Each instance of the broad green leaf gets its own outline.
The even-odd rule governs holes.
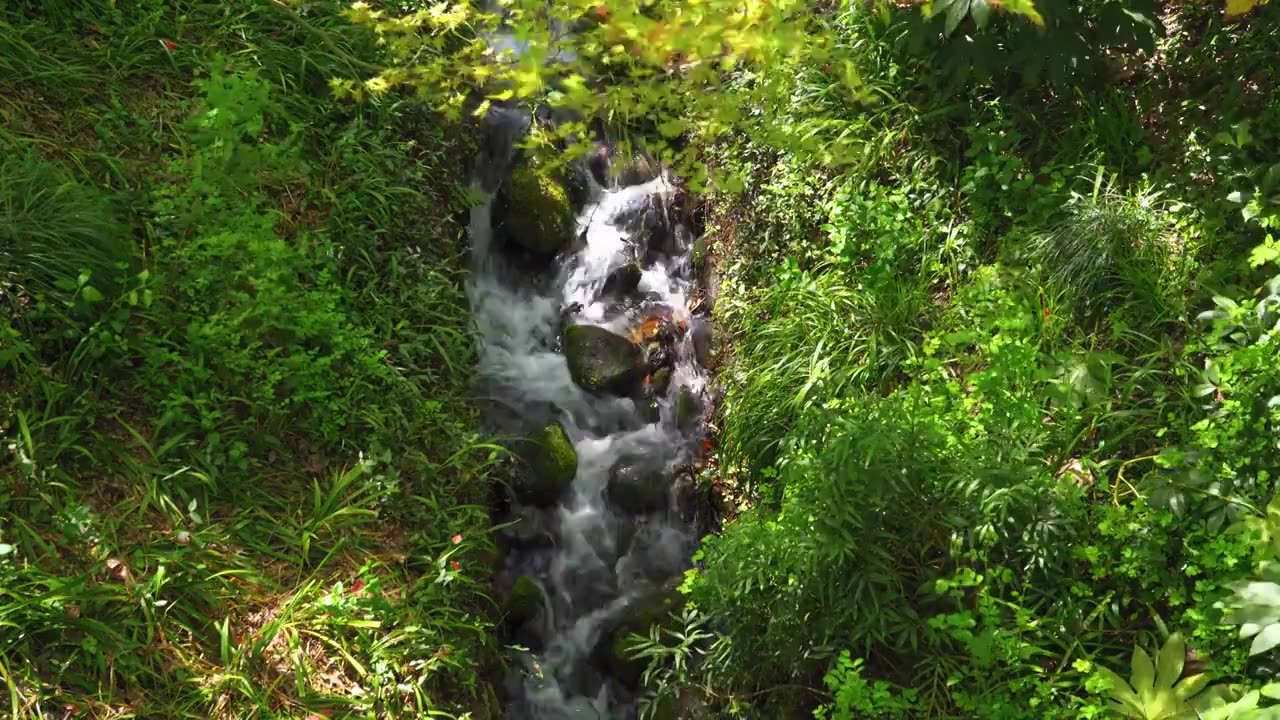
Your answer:
[[[945,23],[944,34],[948,37],[952,35],[962,20],[968,13],[970,4],[970,0],[952,0],[948,9]]]
[[[1196,695],[1207,686],[1210,680],[1210,676],[1205,673],[1199,674],[1187,677],[1178,682],[1174,687],[1174,693],[1179,699],[1186,700]]]
[[[1131,676],[1130,683],[1135,691],[1142,697],[1154,687],[1155,671],[1153,662],[1149,654],[1143,648],[1135,646],[1131,662]]]
[[[989,21],[990,13],[990,5],[988,0],[971,0],[970,13],[974,20],[976,25],[979,30],[985,29]]]
[[[1130,705],[1136,708],[1140,706],[1141,702],[1136,693],[1132,690],[1127,682],[1116,673],[1108,668],[1098,665],[1094,670],[1108,682],[1111,688],[1110,695],[1116,702]]]
[[[1174,633],[1168,639],[1160,650],[1157,659],[1157,673],[1156,686],[1162,688],[1171,688],[1181,675],[1185,658],[1185,643],[1179,633]]]

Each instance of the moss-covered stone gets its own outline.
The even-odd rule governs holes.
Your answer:
[[[553,255],[568,247],[574,239],[574,221],[569,197],[564,187],[546,172],[526,167],[520,167],[513,171],[507,182],[499,224],[507,237],[522,247],[541,255]]]
[[[535,580],[527,575],[521,575],[512,586],[506,597],[504,605],[504,621],[513,628],[535,619],[543,607],[543,596],[540,588]]]
[[[529,437],[522,445],[522,453],[527,469],[516,479],[515,488],[516,496],[523,503],[540,506],[553,504],[572,483],[577,469],[577,458],[575,449],[561,425],[553,422]]]
[[[628,339],[597,326],[581,325],[570,325],[564,329],[562,346],[572,378],[579,386],[594,394],[630,395],[644,377],[644,353],[641,347]]]

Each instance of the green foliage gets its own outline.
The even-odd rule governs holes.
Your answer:
[[[1169,212],[1153,194],[1142,193],[1135,197],[1125,196],[1103,185],[1099,177],[1090,196],[1075,195],[1067,204],[1065,216],[1031,241],[1030,248],[1034,261],[1049,270],[1049,283],[1069,305],[1085,313],[1096,313],[1130,303],[1142,308],[1147,323],[1177,320],[1182,313],[1191,279],[1191,267],[1186,259],[1194,255],[1194,249],[1181,246],[1183,241],[1163,226],[1166,222],[1160,217]]]
[[[992,8],[1006,8],[1008,4],[977,0],[932,0],[921,18],[903,14],[907,29],[907,47],[953,83],[1001,81],[1010,76],[1018,77],[1024,85],[1034,86],[1046,81],[1058,87],[1100,73],[1109,53],[1152,53],[1164,29],[1157,5],[1149,0],[1091,0],[1083,3],[1066,0],[1040,0],[1034,3],[1034,10],[1004,18]]]
[[[342,20],[334,3],[312,4],[301,26],[277,3],[208,4],[140,2],[16,5],[0,12],[5,121],[0,141],[0,421],[0,662],[15,719],[68,713],[86,717],[411,716],[493,712],[495,699],[480,670],[494,660],[485,508],[495,450],[480,441],[473,415],[462,400],[473,359],[460,273],[462,230],[453,222],[464,193],[457,170],[468,148],[458,131],[401,96],[360,107],[336,107],[324,93],[329,78],[378,60],[372,36]]]
[[[903,691],[882,680],[869,681],[862,676],[864,663],[861,658],[853,659],[845,650],[825,676],[824,681],[835,697],[834,703],[828,707],[820,708],[813,716],[819,720],[853,720],[860,717],[899,718],[909,717],[913,706],[915,692],[910,689]]]
[[[1196,696],[1196,707],[1213,713],[1249,697],[1235,682],[1271,669],[1236,644],[1218,604],[1249,580],[1262,540],[1274,536],[1257,511],[1273,494],[1275,364],[1272,287],[1241,301],[1260,282],[1248,267],[1270,263],[1269,212],[1233,189],[1259,187],[1268,170],[1254,138],[1276,128],[1271,99],[1225,93],[1220,119],[1189,109],[1206,90],[1160,83],[1164,73],[1193,75],[1223,62],[1239,73],[1268,75],[1268,40],[1251,27],[1219,28],[1197,7],[1174,18],[1198,26],[1152,48],[1158,68],[1102,86],[1081,79],[1109,62],[1100,13],[1134,8],[1125,3],[1088,3],[1067,9],[1041,4],[1045,32],[991,15],[976,33],[973,3],[935,4],[938,36],[955,23],[948,52],[1026,31],[999,51],[1039,52],[1075,32],[1088,46],[1054,92],[1003,92],[1007,84],[957,86],[947,64],[919,65],[892,53],[896,27],[842,16],[842,43],[885,77],[884,104],[875,109],[831,102],[794,109],[826,119],[821,130],[798,122],[766,140],[750,132],[721,142],[714,156],[750,181],[742,197],[716,197],[710,222],[725,279],[715,309],[732,340],[732,361],[724,368],[718,470],[745,508],[704,546],[687,591],[718,633],[687,681],[732,716],[772,717],[776,695],[829,693],[825,717],[1111,718],[1114,709],[1084,692],[1120,689],[1130,717],[1173,716],[1188,709],[1174,690],[1184,665],[1193,676],[1207,660],[1217,684]],[[1181,629],[1185,653],[1172,645],[1132,682],[1111,683],[1091,672],[1165,636],[1162,616]],[[867,161],[816,166],[808,148],[825,142],[864,147]],[[1214,142],[1214,132],[1254,116],[1246,143]],[[800,71],[791,85],[798,98],[811,91],[812,77]],[[991,77],[1021,69],[1000,60]]]
[[[1123,716],[1140,720],[1158,720],[1174,718],[1194,718],[1198,716],[1191,704],[1196,694],[1205,688],[1210,678],[1203,673],[1182,677],[1186,650],[1184,640],[1176,633],[1169,637],[1159,651],[1155,660],[1141,647],[1134,648],[1131,666],[1131,675],[1128,683],[1113,671],[1101,666],[1096,670],[1109,684],[1114,709]]]

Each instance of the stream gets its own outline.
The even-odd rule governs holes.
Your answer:
[[[479,336],[479,374],[487,419],[499,434],[513,439],[514,455],[564,437],[576,456],[570,485],[549,489],[537,461],[518,463],[515,472],[527,476],[495,503],[504,563],[497,592],[527,604],[509,612],[502,633],[514,650],[507,716],[513,720],[634,719],[642,696],[636,674],[610,655],[614,643],[649,608],[665,609],[709,520],[704,495],[694,474],[704,430],[702,416],[708,394],[708,374],[697,358],[705,358],[706,318],[690,310],[700,294],[692,257],[695,236],[680,206],[683,199],[676,177],[643,163],[626,167],[629,158],[607,159],[608,144],[591,160],[571,167],[575,217],[560,253],[543,257],[528,253],[502,227],[526,221],[529,210],[504,194],[513,168],[524,162],[513,147],[533,119],[522,110],[498,108],[487,117],[474,183],[481,199],[470,212],[471,270],[467,290]],[[622,348],[636,365],[619,380],[585,390],[583,370],[574,371],[568,355],[597,352],[603,346]],[[565,339],[572,333],[591,340],[584,351]]]

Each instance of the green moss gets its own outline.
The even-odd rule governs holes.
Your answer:
[[[518,447],[527,467],[526,471],[517,476],[514,486],[518,499],[524,503],[541,506],[552,504],[572,484],[577,468],[576,452],[564,429],[557,423],[551,423],[530,436]]]
[[[547,481],[558,486],[566,486],[572,483],[577,467],[576,452],[562,426],[557,423],[548,425],[536,434],[533,439],[541,448],[540,452],[535,453],[537,460],[533,469]]]
[[[514,170],[508,181],[509,206],[505,226],[511,238],[527,249],[541,254],[550,255],[565,249],[573,239],[573,216],[567,192],[549,173],[532,168],[522,167]]]
[[[504,610],[506,621],[513,626],[522,624],[533,619],[542,607],[543,603],[543,594],[536,581],[528,575],[522,575],[514,583],[507,597]]]

